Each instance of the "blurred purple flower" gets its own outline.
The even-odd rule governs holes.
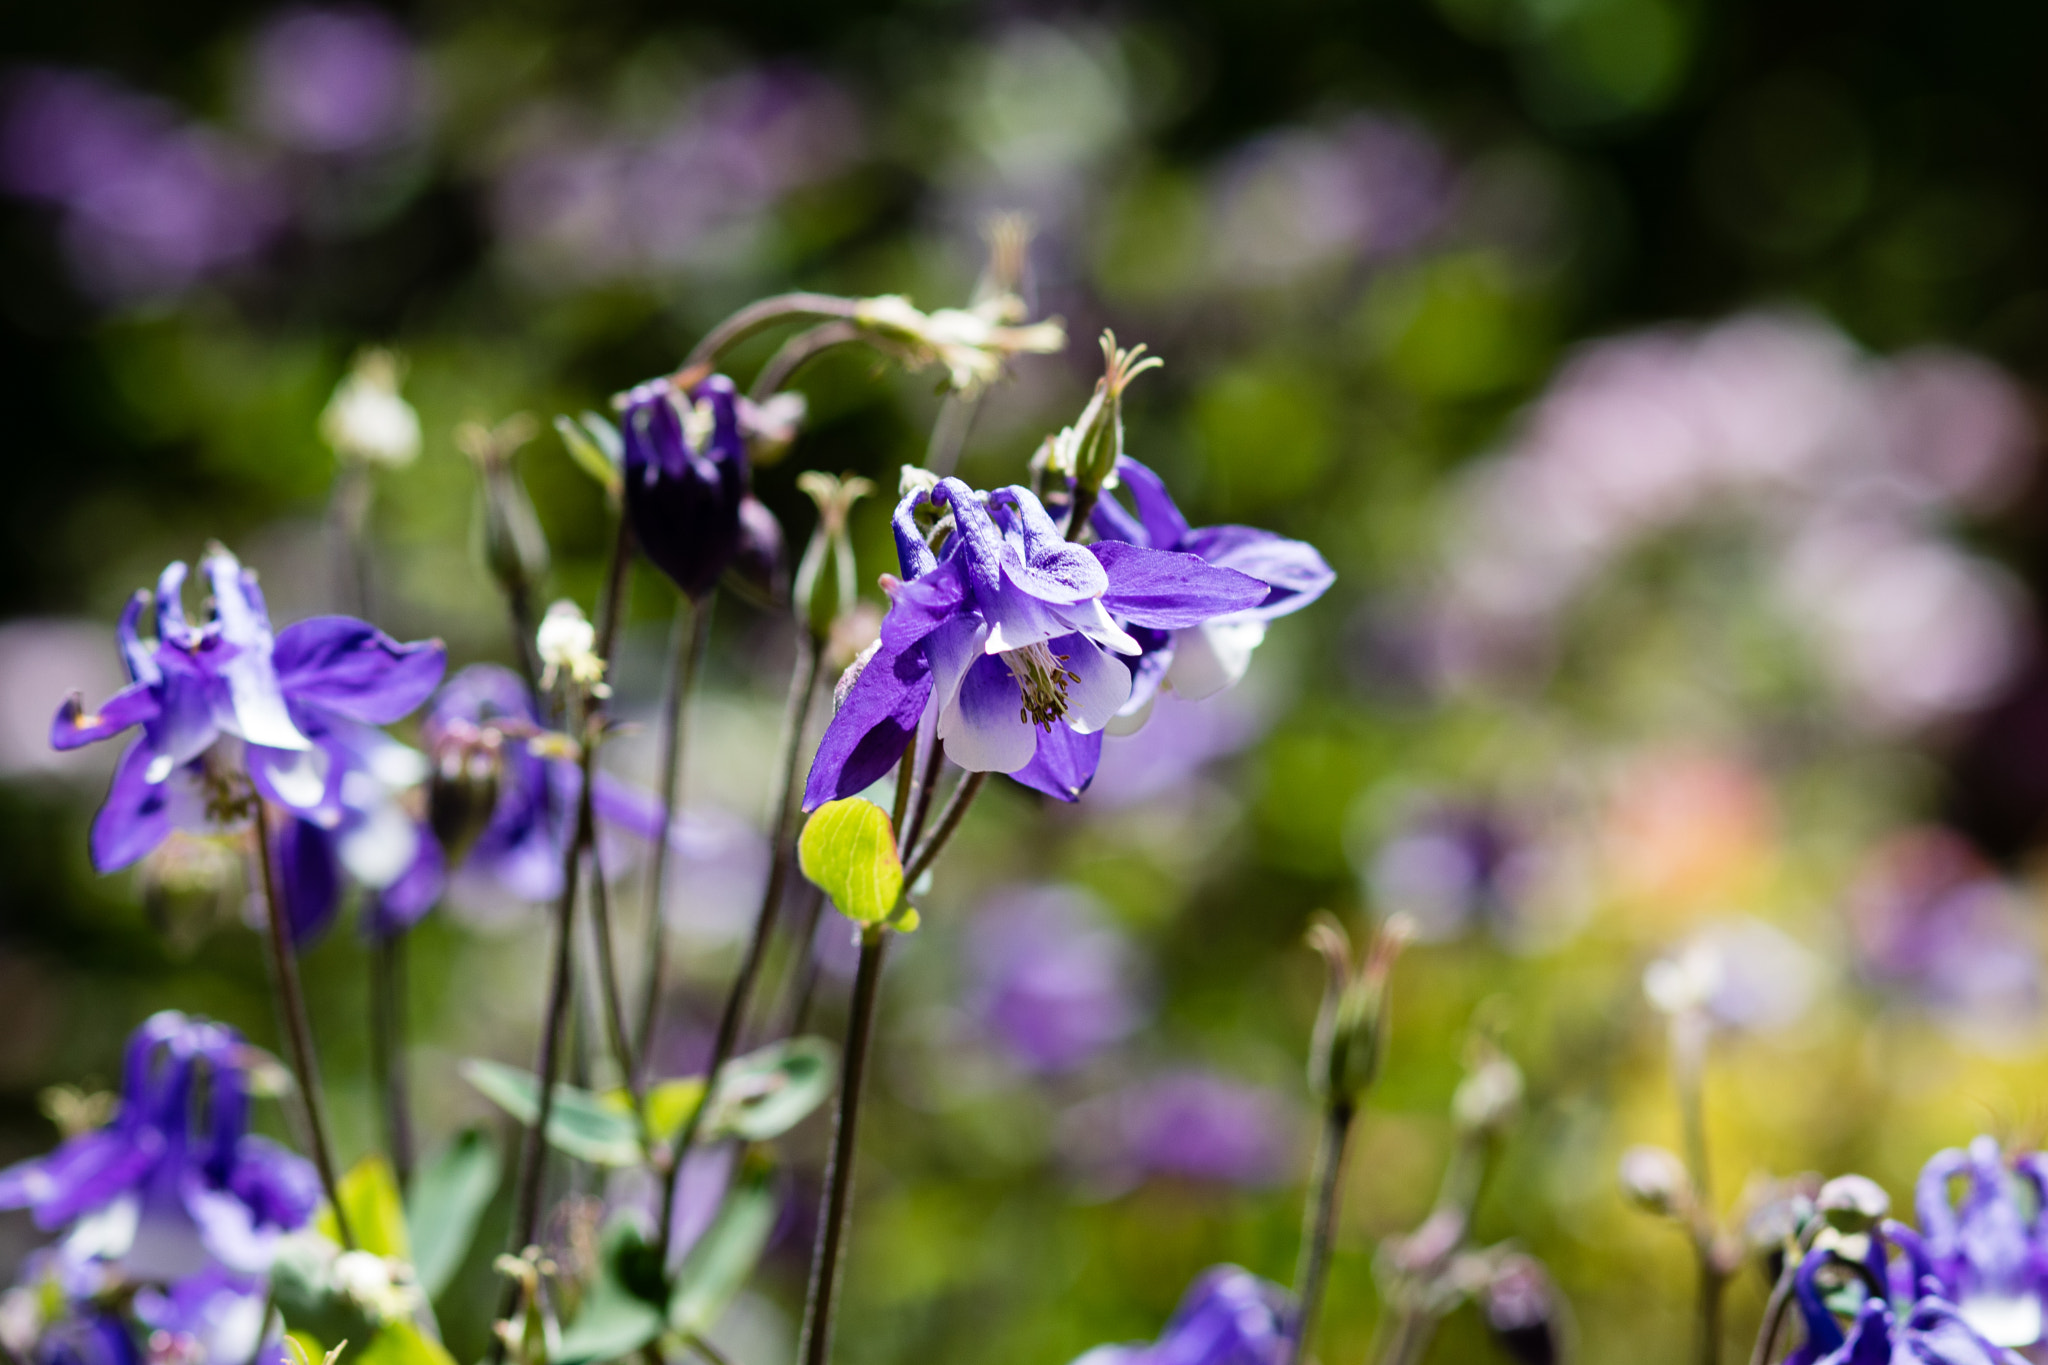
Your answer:
[[[271,17],[250,45],[248,76],[253,117],[264,132],[284,146],[311,153],[353,153],[394,143],[416,130],[426,111],[422,65],[404,31],[383,12],[365,7],[306,8],[294,6]]]
[[[136,1294],[134,1314],[150,1331],[150,1365],[173,1365],[177,1362],[248,1362],[252,1365],[287,1365],[294,1357],[284,1343],[281,1321],[271,1315],[266,1284],[261,1277],[239,1275],[216,1267],[191,1274],[161,1289],[147,1286]]]
[[[1924,1167],[1916,1187],[1915,1209],[1928,1254],[1943,1291],[1974,1329],[2000,1347],[2034,1346],[2048,1331],[2048,1222],[2043,1215],[2044,1200],[2048,1200],[2048,1159],[2038,1152],[2018,1155],[2009,1168],[1995,1139],[1980,1135],[1967,1148],[1939,1151]],[[1952,1195],[1951,1183],[1959,1178],[1964,1182],[1959,1205]]]
[[[120,1105],[109,1125],[68,1141],[50,1155],[0,1170],[0,1208],[28,1208],[43,1230],[71,1227],[67,1255],[111,1261],[133,1280],[173,1281],[216,1264],[244,1274],[266,1270],[277,1235],[304,1225],[320,1198],[311,1164],[262,1137],[249,1134],[249,1051],[238,1032],[225,1026],[165,1010],[145,1021],[129,1039]]]
[[[1153,1175],[1249,1186],[1268,1185],[1284,1176],[1291,1154],[1291,1126],[1280,1099],[1267,1089],[1237,1083],[1205,1071],[1185,1070],[1162,1074],[1076,1107],[1063,1122],[1063,1143],[1078,1162],[1113,1185],[1135,1184]]]
[[[1282,1365],[1289,1360],[1296,1305],[1287,1290],[1233,1265],[1220,1265],[1203,1272],[1189,1288],[1156,1342],[1098,1346],[1075,1360],[1074,1365]]]
[[[1961,835],[1931,826],[1899,833],[1871,853],[1847,896],[1847,915],[1863,973],[1877,984],[1906,991],[1935,1012],[1967,1030],[1988,1029],[1994,1034],[2036,1017],[2041,1003],[2040,967],[2020,894],[1994,873]]]
[[[621,130],[580,130],[560,111],[536,110],[518,141],[524,143],[501,172],[493,196],[499,233],[542,279],[562,274],[576,280],[668,272],[710,262],[749,243],[761,216],[792,190],[834,175],[853,160],[862,142],[858,110],[842,89],[816,74],[792,66],[771,66],[730,76],[706,87],[685,103],[667,125],[650,136]]]
[[[1131,733],[1106,733],[1094,784],[1089,789],[1091,805],[1113,809],[1130,807],[1173,793],[1186,794],[1193,779],[1210,763],[1243,750],[1257,738],[1265,724],[1264,708],[1247,688],[1238,688],[1201,702],[1192,702],[1169,692],[1157,694],[1142,727]]]
[[[16,194],[48,202],[61,210],[65,245],[79,283],[104,299],[120,302],[177,293],[216,271],[252,256],[274,237],[284,221],[284,198],[262,164],[215,132],[181,120],[167,104],[125,89],[102,74],[38,68],[15,77],[0,125],[0,183]]]
[[[1317,267],[1388,256],[1416,246],[1443,221],[1455,191],[1454,170],[1435,141],[1417,124],[1364,113],[1326,130],[1292,129],[1266,134],[1239,149],[1223,165],[1215,177],[1218,264],[1227,277],[1238,282],[1282,281]]]
[[[1446,801],[1427,804],[1410,813],[1374,855],[1368,875],[1375,902],[1391,912],[1407,913],[1425,941],[1454,938],[1479,925],[1499,932],[1509,928],[1533,878],[1533,855],[1523,830],[1502,810],[1480,801]]]
[[[1133,950],[1125,937],[1105,924],[1095,900],[1072,887],[1013,887],[996,892],[977,911],[970,925],[966,952],[970,980],[966,1007],[1009,1060],[1022,1070],[1043,1073],[1067,1071],[1083,1065],[1132,1031],[1139,1019]]]

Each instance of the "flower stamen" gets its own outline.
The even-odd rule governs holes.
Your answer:
[[[1068,655],[1053,655],[1045,643],[1040,642],[1004,652],[1000,656],[1018,682],[1021,695],[1020,720],[1049,732],[1054,724],[1066,714],[1068,684],[1080,682],[1078,675],[1062,667],[1069,659]]]

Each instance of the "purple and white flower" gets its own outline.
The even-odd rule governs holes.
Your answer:
[[[894,517],[900,562],[908,581],[888,584],[893,599],[878,642],[842,683],[842,701],[811,768],[804,808],[857,793],[889,771],[930,708],[949,759],[968,770],[1009,773],[1021,783],[1064,800],[1075,800],[1093,777],[1105,728],[1132,696],[1132,670],[1118,656],[1139,656],[1144,648],[1123,624],[1173,632],[1256,607],[1271,594],[1268,584],[1189,554],[1112,540],[1083,547],[1065,540],[1035,495],[1016,485],[983,494],[950,477],[904,497]],[[953,531],[936,554],[916,527],[915,511],[925,505],[951,511]]]
[[[2007,1347],[2032,1347],[2048,1332],[2048,1222],[2041,1211],[2048,1192],[2048,1159],[2039,1153],[2021,1154],[2008,1166],[1996,1139],[1980,1135],[1965,1149],[1947,1149],[1936,1154],[1923,1169],[1916,1186],[1916,1213],[1935,1276],[1964,1319],[1988,1340]],[[1951,1186],[1958,1178],[1964,1183],[1959,1203],[1953,1196]]]
[[[131,1280],[173,1282],[213,1264],[243,1276],[266,1271],[278,1235],[304,1226],[320,1199],[319,1184],[310,1163],[248,1130],[250,1051],[239,1034],[227,1026],[165,1010],[142,1023],[128,1043],[120,1106],[108,1125],[67,1141],[53,1153],[0,1170],[0,1208],[27,1208],[43,1230],[70,1229],[63,1247],[68,1259],[106,1262]]]
[[[650,560],[693,600],[702,600],[742,549],[748,465],[733,382],[722,375],[711,375],[684,396],[666,378],[647,382],[626,393],[622,420],[625,509],[635,535]]]
[[[201,564],[213,590],[211,619],[190,624],[180,597],[188,568],[178,561],[163,571],[155,595],[155,641],[142,639],[138,626],[150,596],[139,591],[122,614],[116,633],[132,683],[91,713],[75,693],[60,709],[50,729],[52,747],[66,751],[141,727],[141,735],[122,757],[90,838],[94,864],[103,874],[128,866],[163,842],[173,829],[220,835],[243,827],[261,798],[325,829],[342,822],[344,782],[356,763],[348,741],[358,727],[396,722],[423,702],[442,676],[446,653],[438,640],[400,644],[361,620],[337,616],[308,618],[274,636],[256,577],[223,548],[215,545]]]
[[[1292,1296],[1283,1288],[1230,1264],[1207,1269],[1193,1282],[1156,1341],[1098,1346],[1077,1358],[1073,1365],[1280,1365],[1290,1358],[1296,1308]]]

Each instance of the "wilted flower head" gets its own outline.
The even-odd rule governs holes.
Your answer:
[[[1202,1273],[1188,1290],[1156,1342],[1098,1346],[1077,1359],[1073,1365],[1284,1365],[1290,1354],[1296,1308],[1290,1293],[1235,1266],[1221,1264]]]
[[[388,467],[402,467],[415,461],[421,446],[421,430],[418,415],[400,393],[402,362],[393,352],[374,347],[359,354],[350,373],[339,383],[321,417],[321,435],[340,457]]]
[[[1006,362],[1018,354],[1052,354],[1064,348],[1066,338],[1062,323],[1055,319],[1023,325],[1026,310],[1021,299],[1005,294],[991,297],[967,309],[942,309],[926,314],[899,295],[887,295],[861,300],[855,315],[855,322],[882,343],[899,352],[902,361],[913,369],[937,364],[945,369],[949,388],[970,397],[1001,376]]]
[[[319,1200],[319,1184],[309,1163],[249,1131],[251,1052],[233,1029],[166,1010],[144,1022],[128,1043],[120,1108],[109,1125],[66,1142],[52,1154],[0,1171],[0,1208],[28,1208],[43,1229],[71,1228],[65,1250],[77,1258],[110,1260],[134,1280],[174,1280],[215,1263],[241,1273],[266,1270],[277,1234],[303,1226]]]

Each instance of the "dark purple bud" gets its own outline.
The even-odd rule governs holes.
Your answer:
[[[310,821],[293,817],[280,822],[274,839],[273,860],[277,893],[282,897],[293,948],[305,949],[329,927],[338,908],[340,875],[333,833]]]
[[[742,507],[747,485],[747,460],[737,412],[737,393],[730,379],[714,374],[683,396],[665,378],[644,384],[625,395],[622,422],[624,442],[624,497],[628,517],[647,557],[695,601],[703,599],[740,552],[743,534]]]
[[[777,606],[786,600],[788,591],[788,568],[784,537],[779,521],[767,506],[751,495],[743,498],[740,509],[740,536],[738,548],[730,567],[733,576],[745,592]]]
[[[1506,1356],[1519,1365],[1553,1365],[1562,1358],[1557,1292],[1540,1263],[1525,1255],[1511,1254],[1501,1259],[1480,1294],[1480,1307],[1495,1342]]]

